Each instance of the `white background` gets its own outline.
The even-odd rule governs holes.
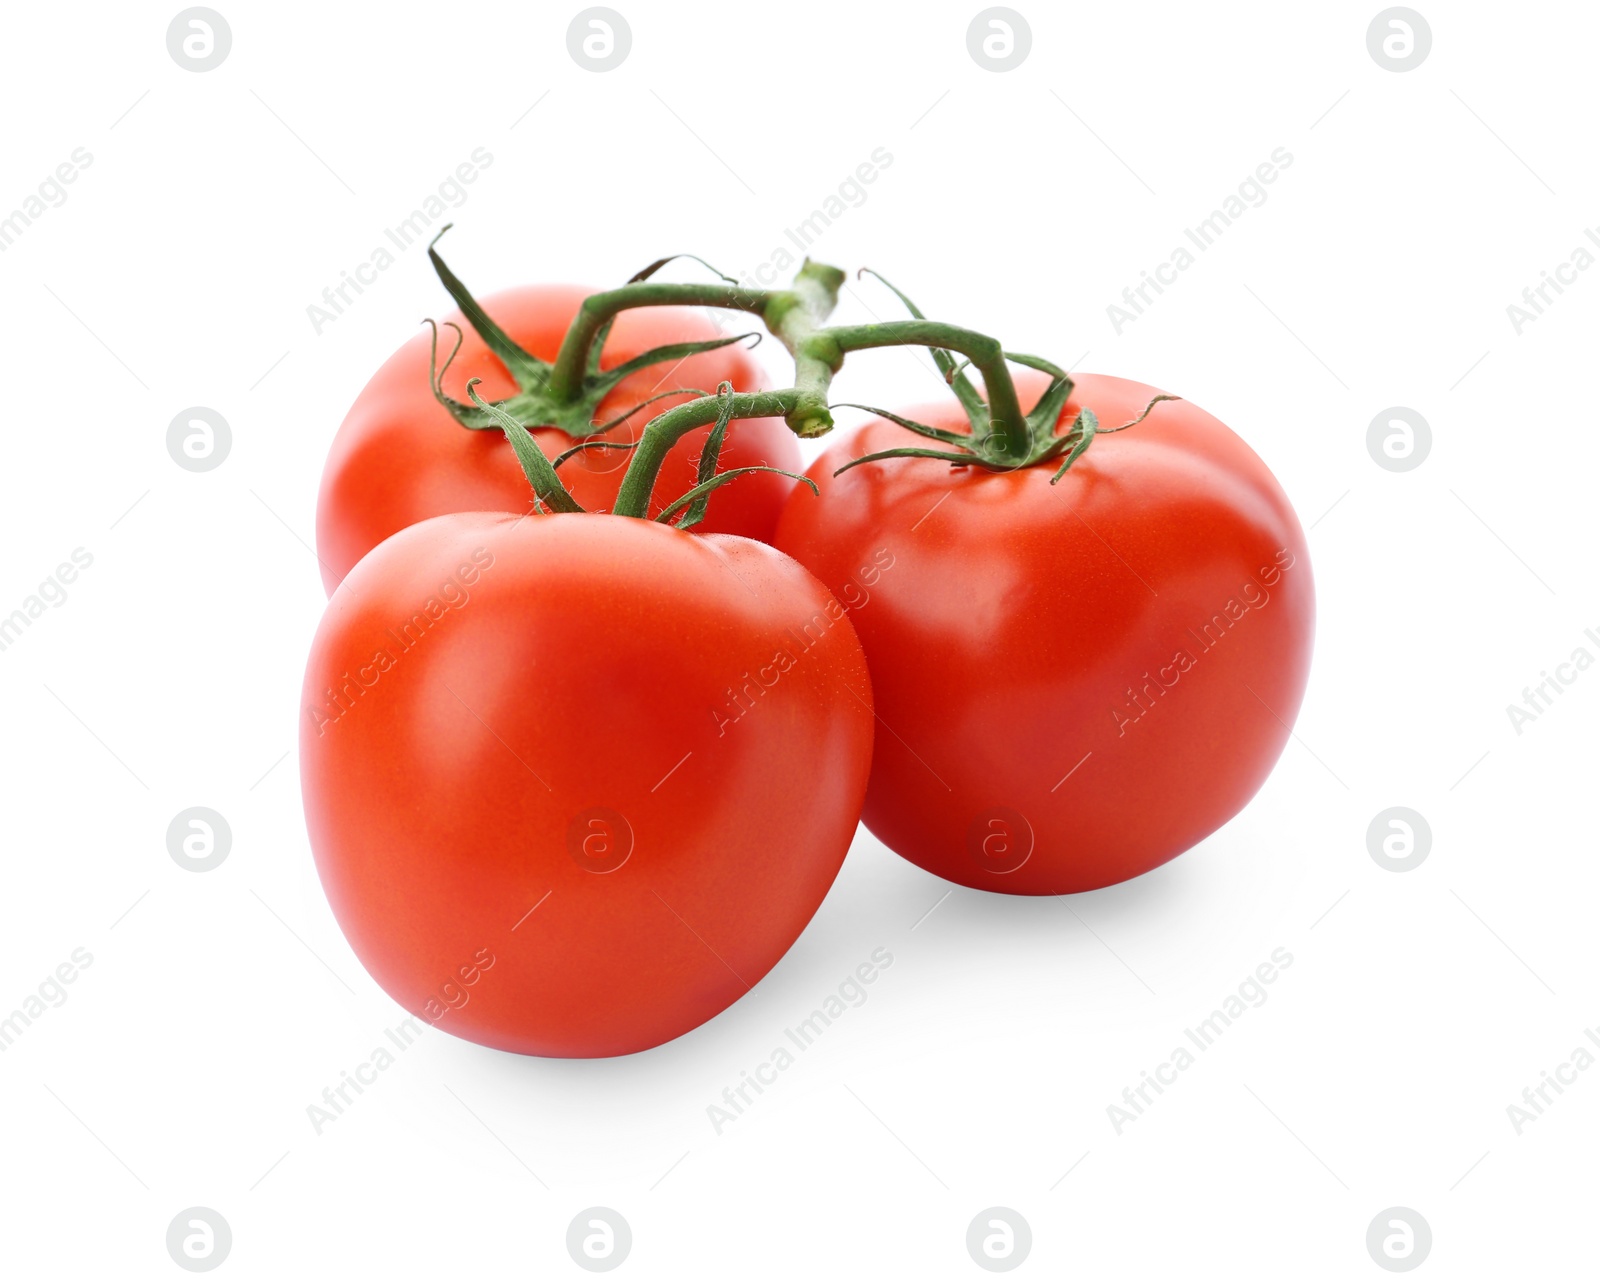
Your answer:
[[[976,3],[647,4],[618,0],[634,34],[628,61],[605,75],[580,69],[565,47],[574,5],[219,3],[233,31],[229,59],[197,75],[167,55],[167,6],[12,6],[0,59],[0,212],[16,207],[80,145],[94,162],[0,257],[7,432],[0,492],[0,615],[18,606],[78,546],[94,564],[0,659],[6,819],[0,1014],[18,1006],[79,946],[94,964],[0,1056],[0,1268],[12,1276],[182,1276],[163,1243],[174,1214],[205,1205],[233,1228],[222,1276],[576,1276],[564,1234],[580,1209],[614,1207],[635,1235],[623,1276],[982,1276],[963,1244],[974,1214],[1005,1205],[1032,1225],[1025,1275],[1380,1276],[1364,1237],[1386,1206],[1415,1208],[1434,1233],[1423,1274],[1492,1277],[1592,1270],[1598,1070],[1588,1071],[1518,1136],[1505,1110],[1600,1022],[1594,954],[1594,671],[1519,736],[1505,710],[1600,627],[1592,569],[1600,271],[1588,271],[1519,337],[1505,309],[1599,225],[1593,65],[1600,11],[1582,4],[1422,5],[1434,47],[1416,71],[1385,71],[1365,47],[1377,3],[1021,5],[1034,33],[1029,59],[1004,75],[980,69],[965,46]],[[294,753],[301,663],[324,601],[310,544],[319,472],[337,422],[378,363],[449,302],[415,248],[318,336],[305,311],[478,146],[494,159],[453,217],[450,262],[480,292],[530,280],[612,284],[661,253],[690,250],[737,274],[756,267],[878,146],[894,163],[814,247],[828,262],[879,268],[929,310],[1077,368],[1130,376],[1187,396],[1231,424],[1275,470],[1307,525],[1320,603],[1315,668],[1295,739],[1256,801],[1204,844],[1139,881],[1069,900],[1023,900],[949,888],[861,835],[810,930],[750,997],[680,1041],[621,1061],[543,1061],[498,1054],[433,1031],[318,1137],[305,1109],[405,1016],[362,971],[323,900],[304,834]],[[895,962],[851,1011],[721,1136],[706,1110],[878,946]],[[1280,146],[1293,166],[1145,315],[1116,334],[1105,309]],[[1279,946],[1295,963],[1250,1012],[1119,1137],[1106,1110]],[[940,391],[925,359],[892,352],[853,357],[838,398],[910,404]],[[235,839],[226,863],[200,876],[168,858],[166,824],[194,804],[223,812]],[[167,457],[167,423],[192,404],[219,410],[235,437],[221,468],[192,475]],[[1421,811],[1434,833],[1428,861],[1397,875],[1368,856],[1367,824],[1394,804]],[[1433,452],[1410,473],[1382,470],[1365,448],[1372,417],[1402,404],[1432,424]],[[866,280],[846,292],[839,319],[895,315],[892,297]]]

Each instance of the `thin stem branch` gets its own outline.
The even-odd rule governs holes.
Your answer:
[[[685,433],[715,422],[723,406],[731,404],[730,419],[743,419],[782,415],[791,429],[803,438],[823,434],[834,425],[827,403],[827,390],[843,356],[814,347],[819,325],[835,304],[844,276],[838,269],[806,261],[790,289],[770,294],[762,317],[796,361],[796,386],[782,391],[739,394],[730,399],[707,397],[667,410],[648,424],[633,454],[613,508],[615,514],[645,517],[661,464],[669,450]]]
[[[647,518],[651,496],[660,467],[670,449],[687,433],[715,422],[725,403],[731,407],[730,419],[759,418],[791,414],[799,402],[800,394],[795,388],[782,391],[737,394],[726,400],[713,396],[695,400],[666,411],[650,422],[635,448],[612,510],[615,515]]]
[[[581,391],[593,347],[603,328],[624,310],[653,306],[701,306],[744,311],[763,315],[775,295],[770,291],[753,290],[737,284],[685,283],[643,281],[587,297],[570,325],[546,383],[546,392],[557,401],[571,401]]]
[[[823,331],[841,352],[896,345],[919,345],[954,351],[966,356],[983,377],[990,414],[989,444],[997,456],[1020,461],[1028,456],[1031,442],[1025,418],[1000,343],[987,335],[949,324],[921,319],[914,319],[865,325],[837,327]]]
[[[687,433],[714,423],[722,412],[735,420],[782,415],[790,428],[802,437],[821,435],[834,426],[827,394],[847,352],[902,344],[962,354],[983,376],[988,404],[988,430],[972,439],[973,452],[1000,463],[1025,463],[1035,446],[1001,344],[985,334],[921,317],[884,323],[824,328],[822,323],[834,306],[845,275],[837,269],[807,260],[787,290],[761,291],[734,284],[685,284],[637,282],[586,298],[568,331],[544,389],[554,398],[576,396],[588,371],[594,346],[619,312],[638,306],[695,305],[729,308],[758,314],[795,360],[795,385],[785,390],[702,398],[671,408],[650,421],[633,452],[612,510],[614,514],[645,518],[661,465],[670,449]]]

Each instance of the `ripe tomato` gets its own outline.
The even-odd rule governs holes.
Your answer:
[[[853,836],[870,765],[873,721],[866,663],[845,611],[803,567],[768,546],[738,537],[690,534],[655,522],[604,515],[463,513],[411,525],[362,559],[327,608],[306,669],[300,753],[307,824],[320,875],[336,917],[363,965],[399,1004],[456,1036],[511,1051],[557,1057],[611,1056],[643,1050],[689,1031],[740,998],[791,946],[826,895]]]
[[[433,396],[429,379],[431,336],[425,329],[405,344],[381,367],[356,399],[334,440],[322,479],[317,518],[317,544],[325,588],[330,595],[357,561],[390,534],[431,516],[464,511],[527,512],[532,505],[527,482],[500,430],[472,430],[461,426]],[[710,391],[725,379],[738,391],[762,390],[765,382],[755,360],[738,344],[646,369],[624,379],[599,406],[598,422],[610,421],[656,393],[679,387]],[[576,286],[528,286],[484,298],[483,308],[524,350],[543,360],[554,360],[569,324],[589,290]],[[656,307],[628,310],[618,317],[603,351],[602,368],[611,368],[662,344],[714,339],[719,332],[708,319],[686,308]],[[780,475],[765,473],[748,476],[719,494],[700,530],[768,540],[793,482]],[[760,464],[797,471],[801,456],[792,432],[777,418],[733,423],[720,457],[721,470]],[[513,394],[517,384],[458,311],[449,318],[464,330],[464,344],[443,380],[445,393],[464,402],[466,380],[480,377],[479,394],[493,402]],[[561,466],[562,481],[586,510],[606,510],[616,495],[629,455],[623,450],[586,450]],[[698,452],[710,430],[705,428],[680,440],[660,470],[657,510],[695,485]],[[664,397],[595,440],[634,441],[651,417],[692,397]],[[549,427],[532,433],[552,459],[575,443],[565,434]],[[455,341],[447,329],[439,338],[441,365]]]
[[[1286,742],[1308,679],[1314,612],[1311,570],[1300,525],[1278,483],[1258,457],[1220,422],[1188,402],[1168,402],[1135,428],[1101,437],[1053,487],[1054,463],[1003,473],[910,457],[865,464],[834,478],[834,470],[865,453],[930,442],[880,418],[825,452],[810,471],[823,496],[788,503],[775,542],[848,602],[871,669],[880,724],[863,821],[887,846],[929,871],[964,886],[1023,894],[1052,894],[1100,888],[1146,872],[1195,844],[1239,811],[1262,784]],[[1156,392],[1121,378],[1084,375],[1059,419],[1058,434],[1087,406],[1109,427],[1134,419]],[[969,431],[955,402],[905,416],[950,431]],[[1048,380],[1030,373],[1017,380],[1024,404],[1033,404]]]

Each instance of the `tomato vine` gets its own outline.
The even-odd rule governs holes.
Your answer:
[[[583,511],[560,480],[559,464],[587,448],[631,450],[632,454],[611,512],[645,519],[662,462],[675,443],[691,431],[715,424],[695,486],[656,518],[682,512],[682,527],[698,522],[708,493],[737,475],[782,469],[753,466],[716,474],[717,453],[730,420],[780,417],[802,439],[831,431],[833,407],[860,407],[928,439],[933,445],[898,447],[856,458],[839,470],[890,458],[915,456],[1004,472],[1061,460],[1052,482],[1064,474],[1099,435],[1137,425],[1164,396],[1154,398],[1139,417],[1116,428],[1101,428],[1092,410],[1082,408],[1066,432],[1056,427],[1075,385],[1069,373],[1042,357],[1006,351],[997,339],[974,330],[927,318],[909,297],[876,272],[868,272],[893,291],[912,315],[906,320],[827,327],[846,274],[807,258],[788,289],[749,288],[690,254],[659,258],[620,287],[587,296],[567,330],[555,360],[543,362],[517,345],[493,320],[439,255],[436,236],[428,251],[436,272],[478,335],[510,372],[519,389],[501,402],[485,402],[468,382],[468,404],[446,395],[442,381],[461,345],[461,333],[441,368],[437,362],[437,326],[429,374],[433,394],[464,427],[504,431],[541,506],[558,511]],[[659,306],[697,306],[739,311],[759,318],[795,361],[794,385],[781,390],[736,393],[726,384],[711,393],[683,387],[657,393],[618,419],[596,423],[596,407],[623,378],[644,368],[760,336],[752,333],[654,347],[606,371],[599,364],[612,323],[624,310]],[[850,352],[893,346],[925,346],[966,413],[967,433],[923,424],[876,407],[828,400],[830,385]],[[636,442],[593,440],[655,400],[685,394],[696,397],[654,416]],[[1046,372],[1051,380],[1032,408],[1024,412],[1010,370],[1011,363]],[[716,283],[662,282],[653,278],[664,266],[686,256],[720,276]],[[524,429],[554,425],[578,442],[551,463]],[[983,382],[982,395],[967,375],[974,368]]]

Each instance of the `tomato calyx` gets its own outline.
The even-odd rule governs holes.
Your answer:
[[[1095,413],[1082,408],[1068,431],[1058,435],[1055,427],[1075,385],[1069,373],[1042,357],[1002,350],[996,341],[956,327],[931,323],[911,299],[879,273],[864,267],[859,274],[870,274],[898,297],[917,322],[860,327],[886,340],[893,331],[895,341],[926,339],[925,344],[968,417],[969,429],[965,434],[924,424],[874,406],[845,401],[833,406],[863,409],[948,448],[907,446],[874,452],[845,464],[835,475],[862,464],[903,457],[941,459],[956,467],[978,466],[993,471],[1010,471],[1063,459],[1050,483],[1055,484],[1087,449],[1097,435],[1120,431],[1140,423],[1160,401],[1180,398],[1163,394],[1154,398],[1137,419],[1116,428],[1100,428]],[[1023,415],[1006,365],[1008,361],[1050,374],[1052,380],[1030,411]],[[828,332],[846,349],[882,344],[868,336],[837,329]],[[987,401],[965,373],[968,367],[977,367],[983,376]],[[958,364],[953,353],[967,357]]]
[[[644,369],[761,337],[754,331],[715,339],[668,344],[648,350],[607,370],[600,367],[603,348],[617,314],[631,306],[685,303],[764,312],[773,297],[767,292],[746,289],[725,276],[723,286],[645,284],[656,271],[683,254],[659,259],[634,276],[623,288],[588,297],[553,363],[526,352],[488,313],[442,259],[435,244],[451,228],[448,223],[429,244],[428,255],[440,280],[480,339],[499,359],[518,386],[516,393],[492,405],[528,426],[555,427],[577,441],[605,433],[651,401],[677,395],[705,395],[695,388],[676,388],[657,394],[621,416],[606,422],[597,421],[598,406],[625,378]],[[499,431],[504,425],[479,402],[465,403],[446,394],[442,383],[464,340],[459,326],[446,322],[456,333],[456,343],[441,367],[438,363],[438,326],[429,320],[433,333],[428,380],[434,396],[464,428]]]
[[[844,402],[834,407],[858,408],[882,417],[908,430],[953,447],[947,451],[912,446],[884,449],[853,460],[834,471],[835,476],[863,464],[901,457],[935,458],[949,461],[953,467],[975,466],[994,471],[1011,471],[1063,459],[1049,483],[1056,484],[1089,447],[1097,436],[1119,432],[1142,423],[1158,403],[1183,399],[1166,393],[1154,397],[1136,418],[1115,428],[1101,428],[1093,411],[1083,407],[1066,433],[1056,435],[1052,429],[1072,385],[1069,378],[1055,405],[1049,405],[1059,384],[1049,387],[1029,415],[1030,449],[1021,461],[997,458],[984,450],[981,438],[926,425],[877,407]]]
[[[490,425],[502,430],[535,494],[535,505],[542,511],[580,512],[584,510],[561,482],[550,462],[531,434],[514,418],[497,405],[491,404],[478,395],[476,387],[481,380],[475,378],[468,381],[466,390],[473,403],[487,416]]]

